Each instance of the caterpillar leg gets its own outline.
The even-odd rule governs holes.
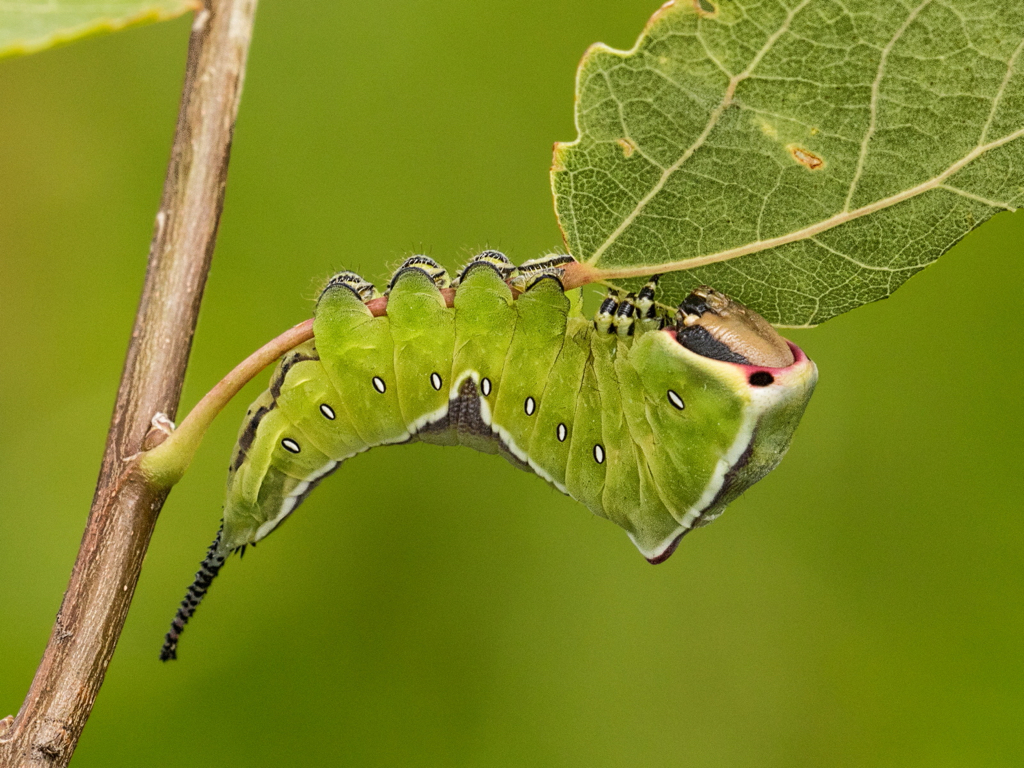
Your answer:
[[[657,286],[660,276],[653,276],[638,293],[628,293],[623,296],[619,291],[609,289],[594,319],[594,326],[598,333],[616,335],[623,340],[652,330],[659,330],[665,326],[667,319],[658,311],[655,299]]]
[[[609,289],[598,310],[594,318],[594,327],[599,334],[615,334],[615,318],[619,305],[619,295],[617,291]]]
[[[620,302],[618,308],[615,313],[614,320],[615,333],[621,338],[627,338],[633,336],[635,332],[636,298],[636,294],[628,293]]]
[[[637,296],[631,292],[622,297],[617,291],[609,289],[594,318],[594,326],[599,335],[615,335],[622,339],[627,339],[633,336],[636,330],[635,317],[637,313],[636,306]]]
[[[665,326],[665,317],[658,312],[655,298],[660,275],[654,275],[650,279],[637,294],[635,304],[636,310],[637,328],[640,333],[652,330],[659,330]]]

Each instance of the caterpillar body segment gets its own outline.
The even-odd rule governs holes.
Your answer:
[[[473,259],[452,282],[443,268],[422,255],[407,260],[388,282],[386,314],[375,316],[366,305],[379,295],[372,285],[350,271],[333,277],[317,300],[313,339],[283,356],[268,388],[249,408],[230,466],[222,529],[167,636],[162,658],[174,658],[179,634],[229,553],[260,541],[282,522],[321,481],[347,459],[373,446],[414,441],[466,446],[503,456],[622,527],[650,562],[666,560],[686,532],[707,523],[783,458],[818,376],[814,364],[753,311],[706,287],[692,292],[673,317],[658,311],[655,301],[656,277],[634,295],[609,294],[594,318],[583,317],[580,289],[565,293],[560,275],[570,256],[545,257],[516,268],[501,254],[490,250]]]
[[[519,459],[550,481],[550,475],[545,468],[552,467],[556,460],[551,453],[553,439],[538,445],[536,455],[531,455],[531,441],[536,428],[538,403],[543,403],[548,374],[552,370],[565,342],[567,323],[571,305],[557,279],[546,278],[537,280],[514,302],[515,316],[515,330],[506,352],[504,365],[508,370],[494,390],[495,398],[490,425],[502,444]]]
[[[397,273],[395,282],[401,287],[389,293],[388,318],[393,344],[395,385],[404,422],[411,434],[417,434],[426,426],[441,419],[447,411],[452,385],[450,373],[456,337],[454,313],[448,308],[438,288],[448,287],[447,273],[440,282],[428,273],[404,268]]]

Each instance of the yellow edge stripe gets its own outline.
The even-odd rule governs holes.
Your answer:
[[[26,40],[16,40],[0,45],[0,58],[10,57],[34,53],[65,43],[93,35],[118,31],[127,27],[173,19],[187,12],[197,10],[203,6],[199,0],[182,0],[175,8],[150,8],[137,13],[115,18],[99,18],[79,25],[61,28],[45,36]]]

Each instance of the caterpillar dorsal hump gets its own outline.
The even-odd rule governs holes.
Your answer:
[[[229,554],[261,541],[286,519],[324,478],[353,456],[375,446],[416,441],[465,446],[501,455],[623,528],[650,563],[665,561],[686,533],[713,520],[736,497],[776,466],[785,452],[816,383],[816,367],[798,347],[786,341],[756,312],[706,286],[694,290],[674,313],[658,308],[656,277],[634,294],[609,293],[593,318],[583,317],[581,290],[564,291],[562,277],[572,257],[554,254],[516,267],[498,251],[486,251],[473,258],[451,282],[445,269],[424,255],[408,258],[388,281],[386,313],[376,316],[366,304],[380,299],[376,287],[351,271],[333,276],[321,292],[314,314],[314,338],[282,357],[267,388],[248,409],[231,462],[222,526],[169,630],[160,658],[175,658],[179,635]]]

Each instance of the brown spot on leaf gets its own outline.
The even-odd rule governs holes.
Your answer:
[[[563,173],[566,169],[565,158],[568,148],[567,143],[555,142],[553,149],[552,172],[557,173]]]
[[[807,150],[796,145],[789,145],[787,148],[792,157],[800,164],[813,171],[822,168],[825,164],[822,158]]]
[[[625,157],[628,158],[633,155],[637,148],[635,143],[626,138],[621,138],[616,140],[616,142],[622,150]]]

